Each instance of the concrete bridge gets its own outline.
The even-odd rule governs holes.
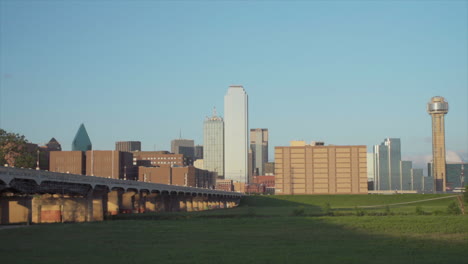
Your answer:
[[[164,212],[179,211],[197,211],[220,208],[229,208],[237,206],[243,194],[239,193],[183,186],[169,185],[80,175],[6,167],[0,167],[0,224],[29,223],[72,222],[99,221],[104,220],[105,216],[123,213]]]

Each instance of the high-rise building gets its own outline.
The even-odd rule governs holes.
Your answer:
[[[203,145],[196,145],[194,148],[194,159],[203,159],[204,155],[203,156],[204,149]]]
[[[468,183],[468,173],[464,170],[468,170],[468,163],[460,162],[452,163],[450,162],[446,164],[446,191],[452,191],[459,188],[464,188]],[[428,163],[428,176],[433,177],[434,168],[433,167],[433,163]]]
[[[141,151],[141,142],[139,141],[117,141],[116,144],[115,150],[120,151],[132,152],[133,151]]]
[[[264,175],[264,169],[265,165],[268,161],[268,129],[256,128],[258,129],[250,129],[250,146],[252,150],[253,175]]]
[[[446,161],[445,138],[445,132],[444,117],[448,112],[448,104],[442,96],[436,96],[430,99],[432,100],[427,104],[427,111],[432,117],[432,138],[433,160],[433,164],[432,173],[434,180],[434,192],[446,192]]]
[[[184,156],[193,160],[195,153],[194,140],[186,139],[176,139],[171,141],[171,152],[175,154],[183,154]]]
[[[412,171],[412,161],[400,161],[400,182],[401,190],[413,190]]]
[[[420,192],[424,191],[423,180],[424,176],[423,175],[423,169],[418,169],[413,168],[411,171],[412,190],[420,191]]]
[[[372,153],[367,153],[367,175],[369,183],[370,181],[375,182],[374,159],[374,154]]]
[[[211,171],[216,173],[218,178],[224,178],[224,123],[223,119],[216,114],[216,109],[214,109],[212,117],[207,117],[204,122],[204,169]]]
[[[72,143],[72,151],[87,151],[92,149],[92,145],[84,124],[81,124],[78,130]]]
[[[295,143],[295,146],[285,147],[275,147],[275,194],[368,194],[367,171],[367,163],[366,146],[339,146],[305,145],[301,146]]]
[[[386,138],[383,143],[374,146],[374,169],[375,183],[374,185],[376,190],[402,190],[401,185],[400,160],[401,162],[401,146],[400,139],[396,138]]]
[[[248,181],[248,149],[248,96],[243,86],[230,86],[224,98],[225,141],[224,157],[225,159],[225,179],[227,179],[242,182]]]

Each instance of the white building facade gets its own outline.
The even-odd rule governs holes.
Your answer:
[[[249,130],[248,125],[248,96],[245,90],[242,86],[230,86],[224,99],[225,142],[224,154],[225,164],[225,179],[243,182],[248,182],[248,146],[249,142],[248,135]]]
[[[203,165],[204,169],[217,173],[217,177],[224,178],[224,122],[222,118],[216,115],[215,109],[212,117],[207,117],[204,122],[204,156]]]

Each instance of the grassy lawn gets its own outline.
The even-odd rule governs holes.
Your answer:
[[[384,216],[292,216],[291,212],[301,205],[312,213],[319,213],[324,202],[329,202],[334,208],[343,208],[369,204],[391,204],[398,200],[411,201],[428,197],[405,197],[383,196],[375,198],[371,196],[343,197],[308,196],[289,198],[282,196],[248,197],[240,208],[191,213],[144,214],[119,216],[110,221],[91,223],[37,225],[23,228],[0,230],[0,249],[1,263],[143,263],[147,262],[166,263],[468,263],[468,217],[459,215],[411,215],[399,214]],[[426,202],[426,208],[441,208],[452,200],[451,199]],[[360,200],[360,204],[354,204],[350,199]]]

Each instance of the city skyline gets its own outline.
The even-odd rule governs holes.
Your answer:
[[[95,150],[112,150],[116,141],[137,140],[142,141],[142,150],[170,150],[170,142],[182,130],[185,138],[194,139],[197,144],[203,143],[203,121],[213,106],[223,110],[222,102],[226,87],[236,84],[244,85],[249,91],[250,105],[249,127],[267,127],[270,132],[270,161],[274,158],[272,150],[273,146],[287,146],[290,140],[324,141],[328,144],[366,145],[371,153],[371,147],[387,137],[401,139],[402,159],[413,161],[413,167],[421,168],[432,155],[431,120],[425,109],[428,100],[435,96],[444,96],[452,108],[445,119],[447,162],[454,161],[456,154],[468,160],[468,71],[466,2],[405,2],[373,3],[356,1],[348,3],[129,3],[112,4],[103,2],[92,4],[64,3],[0,2],[1,37],[0,42],[0,128],[24,135],[30,142],[42,144],[54,136],[65,150],[69,150],[78,125],[84,122]],[[158,116],[157,122],[148,121],[154,114]]]

